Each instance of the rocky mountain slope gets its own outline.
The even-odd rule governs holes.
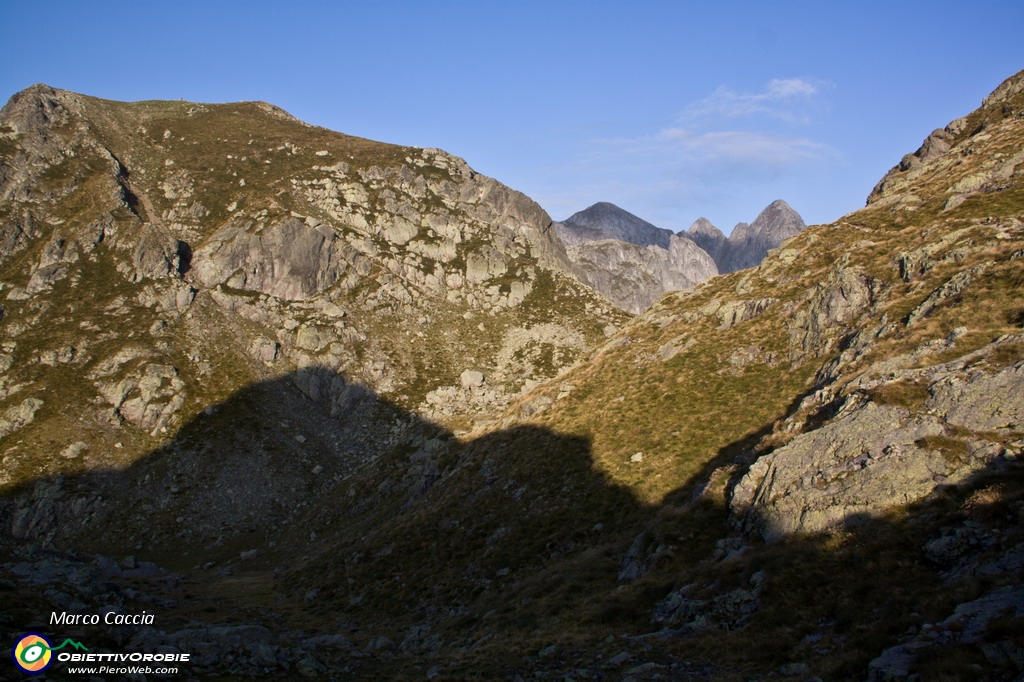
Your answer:
[[[105,606],[158,612],[155,626],[66,631],[108,650],[194,651],[193,677],[349,679],[1014,679],[1023,672],[1024,442],[1024,72],[893,168],[860,211],[802,231],[758,265],[664,297],[631,322],[566,274],[573,268],[534,204],[439,152],[390,147],[304,126],[266,105],[117,104],[34,87],[5,108],[0,173],[4,353],[0,571],[7,615],[0,633],[12,640],[57,608],[92,613]],[[507,346],[506,339],[543,330],[551,349]],[[488,398],[496,367],[511,385]]]
[[[715,278],[690,291],[669,294],[560,380],[528,397],[504,422],[513,425],[543,399],[551,406],[530,422],[555,431],[581,434],[590,441],[595,469],[658,511],[625,553],[620,577],[645,584],[660,596],[651,611],[651,625],[689,636],[715,631],[717,650],[754,647],[774,632],[776,674],[816,674],[824,678],[951,679],[984,673],[992,680],[1018,675],[1023,610],[1020,577],[1022,499],[1019,459],[1024,448],[1024,324],[1022,260],[1024,256],[1024,73],[998,87],[977,111],[933,134],[878,185],[865,209],[794,236],[756,268]],[[708,508],[718,510],[718,538],[711,552],[699,546],[695,515]]]
[[[489,411],[519,392],[526,382],[551,376],[626,318],[575,282],[547,215],[530,199],[472,171],[463,161],[436,150],[393,147],[312,128],[265,104],[115,103],[36,86],[14,97],[3,112],[0,239],[9,385],[21,387],[20,415],[34,410],[33,386],[63,375],[79,392],[100,398],[114,423],[125,421],[148,433],[178,423],[257,378],[310,367],[339,371],[400,404],[443,419],[455,401]],[[54,404],[48,411],[59,423],[65,410]],[[314,396],[334,388],[307,387]]]
[[[654,226],[610,203],[602,202],[575,214],[563,222],[555,223],[556,234],[562,242],[578,277],[625,310],[635,314],[645,311],[663,292],[689,288],[719,273],[713,260],[691,240]]]
[[[705,218],[700,218],[683,234],[696,243],[712,257],[721,273],[729,273],[759,265],[770,250],[778,247],[787,239],[801,232],[806,226],[800,215],[783,200],[777,200],[768,205],[750,224],[744,223],[737,224],[728,238]]]

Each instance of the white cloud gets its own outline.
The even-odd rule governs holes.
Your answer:
[[[837,158],[837,153],[827,145],[809,138],[776,133],[737,130],[703,131],[671,126],[651,135],[628,139],[608,139],[591,141],[588,154],[578,160],[577,169],[581,171],[597,168],[612,169],[628,174],[632,171],[644,175],[659,171],[684,171],[688,174],[717,174],[725,170],[737,175],[750,177],[787,171]]]
[[[813,137],[809,113],[822,110],[823,91],[832,84],[808,79],[773,79],[756,93],[737,93],[723,86],[683,110],[684,115],[638,136],[587,140],[574,160],[552,172],[554,176],[575,178],[573,191],[562,190],[559,197],[547,197],[542,190],[539,197],[560,219],[596,201],[610,201],[638,209],[644,218],[671,229],[684,229],[698,215],[723,214],[749,221],[770,199],[795,197],[797,189],[841,159],[839,152]]]
[[[697,161],[746,166],[751,168],[780,169],[796,164],[817,161],[833,155],[832,151],[825,145],[807,138],[738,130],[695,133],[679,127],[663,129],[658,136],[665,144],[675,148],[678,154],[690,157],[690,162]]]
[[[798,110],[832,85],[826,81],[798,78],[772,79],[757,93],[738,94],[723,86],[707,97],[688,107],[684,116],[673,125],[654,133],[631,138],[590,140],[588,154],[580,160],[582,172],[587,173],[587,167],[613,169],[623,177],[633,175],[649,177],[659,172],[681,177],[742,180],[793,172],[800,173],[811,167],[838,159],[838,153],[828,145],[795,133],[792,123],[807,123]],[[768,119],[757,124],[749,120],[736,120],[741,116],[754,114]]]
[[[815,94],[819,91],[818,86],[813,83],[800,79],[773,79],[769,83],[764,94],[756,97],[760,97],[763,99],[781,99],[794,96],[807,96]]]
[[[723,85],[719,87],[710,95],[686,107],[681,120],[689,121],[721,117],[730,118],[755,115],[763,115],[787,121],[809,122],[810,118],[807,108],[816,103],[814,98],[824,90],[832,86],[830,82],[795,78],[770,80],[761,91],[752,93],[738,93]]]

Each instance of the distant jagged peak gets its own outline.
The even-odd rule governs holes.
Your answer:
[[[729,239],[730,243],[735,244],[745,241],[753,237],[754,233],[750,223],[742,222],[738,222],[734,227],[730,234]]]
[[[728,239],[718,249],[712,253],[721,272],[731,272],[756,266],[761,262],[769,250],[778,246],[784,241],[805,229],[806,225],[802,218],[786,201],[779,199],[774,201],[762,210],[752,223],[740,222],[733,229]]]
[[[725,239],[725,235],[712,223],[706,217],[699,217],[686,231],[684,234],[692,238],[696,236],[700,236],[709,237],[715,239]]]
[[[558,225],[559,234],[567,244],[576,244],[605,239],[614,239],[642,246],[656,245],[665,248],[669,248],[671,231],[656,226],[609,202],[598,202],[587,208],[574,214]]]
[[[772,239],[784,239],[794,235],[807,227],[802,218],[788,203],[781,199],[777,199],[763,209],[750,226],[752,235],[758,235]]]

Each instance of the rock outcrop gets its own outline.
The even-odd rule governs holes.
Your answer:
[[[635,314],[645,311],[663,292],[690,288],[717,274],[717,269],[709,256],[690,240],[670,234],[668,247],[650,246],[644,247],[621,240],[605,239],[566,246],[569,259],[580,269],[582,279],[621,308]]]
[[[177,423],[189,398],[214,402],[237,388],[243,374],[320,366],[339,371],[408,406],[423,404],[431,390],[453,384],[467,359],[494,377],[488,409],[509,403],[527,381],[552,376],[627,317],[580,283],[547,214],[531,199],[475,172],[464,161],[439,150],[396,147],[311,128],[265,104],[111,103],[39,85],[16,95],[2,111],[3,172],[0,176],[0,262],[6,265],[27,250],[30,256],[0,272],[5,293],[4,323],[10,339],[33,339],[44,330],[79,350],[76,381],[113,409],[117,419],[149,432]],[[559,348],[546,367],[496,372],[501,340],[513,331],[556,321],[574,336],[571,347]],[[115,360],[135,330],[152,330],[145,365],[108,376],[96,368]],[[53,302],[87,286],[96,317],[56,312]],[[27,365],[15,355],[9,374],[29,378]],[[572,303],[558,311],[547,302],[556,297]],[[217,368],[246,368],[230,379]],[[55,429],[62,410],[56,408],[47,427]],[[145,389],[160,375],[164,388]]]
[[[676,234],[653,225],[608,202],[598,203],[555,225],[555,229],[579,278],[606,296],[624,310],[634,313],[643,312],[664,292],[691,288],[715,275],[752,267],[760,263],[768,252],[806,227],[799,215],[785,201],[777,200],[764,209],[752,224],[739,223],[728,238],[705,218],[698,218],[687,231]]]
[[[897,382],[913,381],[927,397],[917,409],[865,399],[859,394],[850,395],[837,408],[837,415],[821,428],[799,435],[784,446],[757,460],[732,491],[731,509],[749,530],[758,532],[769,541],[800,533],[817,533],[839,525],[880,516],[888,510],[919,501],[940,487],[960,484],[997,463],[1004,450],[998,438],[978,436],[960,440],[950,436],[959,429],[1014,435],[1024,426],[1024,361],[992,374],[964,370],[963,363],[932,368],[925,372],[905,373]],[[891,382],[872,385],[867,395],[885,396]],[[1015,344],[1024,338],[1003,340]]]

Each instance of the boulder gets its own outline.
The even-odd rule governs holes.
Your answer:
[[[465,388],[478,388],[483,386],[485,382],[485,378],[484,374],[478,371],[467,369],[460,376],[461,385]]]

